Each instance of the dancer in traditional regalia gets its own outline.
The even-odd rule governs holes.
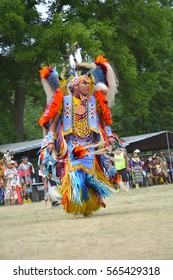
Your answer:
[[[112,124],[111,112],[109,107],[113,104],[114,96],[117,91],[117,87],[118,81],[114,71],[107,60],[103,56],[99,56],[96,60],[94,64],[90,65],[81,63],[81,61],[73,67],[74,73],[66,80],[61,80],[58,76],[56,70],[51,67],[43,67],[40,72],[44,88],[49,88],[49,92],[53,91],[53,95],[39,121],[40,125],[45,128],[47,142],[48,146],[41,150],[40,159],[41,163],[45,165],[45,174],[49,174],[50,166],[52,169],[51,173],[54,179],[57,183],[57,188],[60,192],[62,196],[62,204],[67,213],[71,213],[78,217],[78,215],[86,216],[97,210],[101,207],[105,207],[104,198],[110,196],[114,189],[109,180],[105,175],[103,171],[107,166],[107,160],[102,154],[110,148],[114,146],[115,139],[112,133],[110,125]],[[63,173],[61,172],[61,180],[57,180],[56,171],[56,163],[60,164],[60,162],[64,163]],[[54,192],[53,197],[57,197]]]

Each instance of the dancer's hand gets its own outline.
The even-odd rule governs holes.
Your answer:
[[[115,138],[111,136],[112,137],[108,137],[107,139],[108,145],[111,145],[113,147],[115,143]]]
[[[50,154],[55,148],[55,144],[53,143],[49,143],[48,146],[48,150]]]

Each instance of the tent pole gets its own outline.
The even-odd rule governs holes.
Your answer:
[[[171,159],[170,150],[169,139],[168,135],[168,131],[166,131],[166,137],[168,150],[169,158],[170,168],[172,176],[173,179],[173,169]]]

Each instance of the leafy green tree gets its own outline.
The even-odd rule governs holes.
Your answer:
[[[35,72],[41,62],[40,57],[42,50],[39,45],[38,41],[39,35],[42,29],[39,17],[35,7],[40,1],[2,0],[0,3],[0,29],[1,37],[0,45],[1,49],[0,62],[2,66],[2,71],[1,88],[5,88],[4,95],[8,94],[8,98],[4,101],[8,111],[11,111],[12,118],[10,118],[11,128],[14,127],[13,132],[13,138],[9,137],[9,140],[24,140],[24,128],[23,123],[25,100],[28,84],[33,78]]]
[[[173,117],[171,105],[173,100],[172,93],[173,79],[172,75],[173,39],[172,33],[173,21],[172,1],[121,0],[73,0],[69,1],[63,0],[49,1],[49,16],[45,19],[41,18],[35,6],[44,1],[40,0],[0,0],[0,62],[3,68],[0,74],[1,92],[0,107],[4,109],[6,113],[0,111],[2,123],[8,122],[8,128],[0,130],[0,142],[4,143],[26,139],[32,139],[40,137],[40,130],[36,124],[41,112],[44,108],[46,99],[39,78],[39,71],[40,65],[56,64],[59,74],[68,62],[67,53],[67,48],[73,49],[73,43],[77,41],[82,49],[83,59],[94,59],[100,54],[104,54],[117,71],[119,79],[119,92],[112,110],[114,122],[113,127],[119,134],[123,136],[151,132],[157,130],[172,130]]]
[[[125,31],[126,36],[130,50],[136,61],[136,70],[137,75],[134,80],[128,78],[124,80],[123,72],[121,77],[123,89],[121,93],[121,101],[123,97],[123,107],[122,114],[120,119],[124,119],[121,129],[125,128],[126,135],[137,134],[168,129],[173,125],[170,117],[167,116],[173,111],[167,106],[172,99],[171,95],[172,81],[172,59],[173,55],[172,40],[172,17],[173,19],[172,9],[164,7],[161,8],[157,1],[150,1],[141,7],[141,1],[135,5],[133,11],[138,17],[138,22],[132,24],[133,27],[137,25],[137,32],[133,38],[129,38],[129,30]],[[168,101],[163,103],[162,102],[164,97]],[[165,120],[161,123],[160,119]],[[135,13],[135,6],[137,10]],[[127,20],[127,15],[125,17]]]
[[[59,12],[64,10],[65,23],[68,27],[70,42],[74,40],[78,40],[83,50],[87,50],[89,54],[93,58],[102,52],[117,69],[120,84],[119,90],[113,110],[114,123],[113,127],[122,135],[130,135],[150,132],[156,129],[159,130],[167,129],[172,126],[171,114],[171,109],[167,110],[167,106],[172,98],[171,94],[172,84],[172,21],[173,18],[171,5],[173,1],[161,1],[125,0],[117,1],[109,0],[101,1],[97,0],[89,1],[82,1],[74,0],[69,3],[66,1],[55,1],[52,7],[52,19],[54,20]],[[160,121],[156,126],[153,119],[153,114],[157,115],[156,119],[158,119],[158,108],[162,107],[161,102],[163,99],[158,100],[157,96],[161,96],[163,94],[166,99],[164,110],[162,110],[163,127]],[[83,36],[80,34],[81,26],[83,26]],[[63,33],[66,38],[67,34],[64,29]],[[84,32],[85,28],[87,28],[88,33]]]

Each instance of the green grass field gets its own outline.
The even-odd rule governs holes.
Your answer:
[[[160,185],[146,188],[132,189],[128,193],[124,192],[117,193],[110,198],[106,199],[107,207],[98,211],[88,218],[74,219],[73,216],[65,213],[62,207],[56,208],[52,208],[43,202],[32,203],[28,205],[0,207],[0,260],[13,260],[17,259],[26,260],[54,260],[121,260],[173,260],[173,185]]]

